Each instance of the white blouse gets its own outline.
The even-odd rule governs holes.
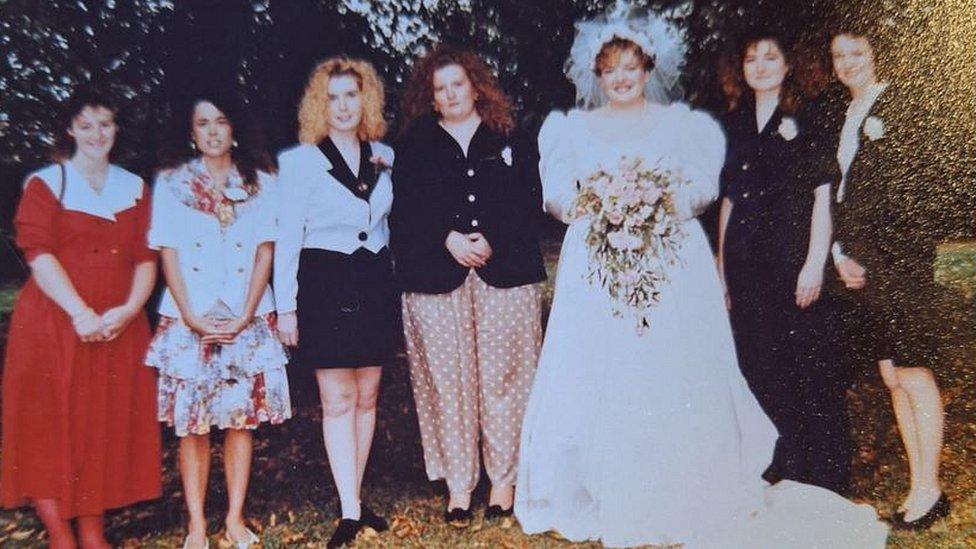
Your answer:
[[[157,177],[153,190],[152,215],[148,239],[149,245],[156,249],[166,247],[178,250],[180,272],[184,280],[191,310],[196,315],[206,314],[221,300],[237,315],[242,314],[254,264],[257,247],[262,243],[276,241],[276,217],[277,209],[274,178],[265,172],[258,172],[258,189],[256,194],[234,204],[234,221],[223,227],[217,216],[192,205],[196,196],[191,183],[195,172],[205,171],[201,161],[196,159],[178,168],[161,172]],[[162,316],[179,317],[180,313],[168,287],[157,310]],[[274,311],[274,301],[271,288],[266,287],[254,314],[262,315]],[[241,177],[233,170],[227,188],[236,186]]]
[[[294,312],[297,307],[297,278],[300,253],[303,248],[314,248],[351,254],[361,247],[376,253],[389,244],[388,216],[392,205],[393,195],[389,169],[379,170],[377,181],[368,201],[359,198],[328,172],[333,166],[319,148],[313,145],[301,144],[280,154],[278,186],[280,190],[279,215],[279,238],[276,248],[274,268],[274,281],[278,313]],[[383,143],[370,142],[373,154],[382,157],[387,165],[393,165],[393,150]]]
[[[29,181],[34,177],[42,179],[56,198],[60,195],[64,184],[64,192],[60,202],[65,210],[78,211],[112,221],[116,221],[115,215],[134,206],[143,193],[144,183],[140,177],[114,164],[110,164],[103,189],[98,193],[92,188],[83,175],[71,162],[65,162],[65,182],[61,180],[61,167],[57,164],[52,164],[29,175],[24,182]]]

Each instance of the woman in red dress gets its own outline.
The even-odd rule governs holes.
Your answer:
[[[145,245],[149,214],[147,190],[139,177],[108,162],[117,132],[113,103],[95,93],[83,91],[69,99],[61,132],[61,160],[28,176],[15,221],[18,242],[33,272],[20,293],[12,315],[5,360],[2,399],[3,455],[0,497],[5,508],[32,504],[45,526],[52,548],[108,548],[103,525],[103,511],[161,495],[159,429],[155,420],[155,372],[142,365],[151,332],[143,309],[156,277],[155,253]],[[70,525],[76,519],[77,539]]]

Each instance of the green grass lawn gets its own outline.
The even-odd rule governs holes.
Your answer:
[[[376,440],[364,488],[365,501],[392,520],[391,533],[361,535],[356,547],[370,548],[389,547],[567,547],[571,545],[552,536],[524,536],[514,520],[490,526],[481,520],[482,505],[471,528],[461,531],[445,525],[441,518],[445,503],[444,486],[425,481],[419,435],[404,361],[384,373]],[[308,402],[310,380],[294,379],[293,384],[298,402],[297,416],[282,426],[262,427],[257,434],[248,510],[254,529],[260,532],[265,547],[324,547],[337,515],[337,498],[322,448],[317,408]],[[976,547],[976,396],[976,341],[972,332],[976,276],[976,245],[944,247],[940,254],[938,279],[957,290],[958,302],[943,313],[947,326],[953,326],[947,362],[937,368],[946,401],[947,424],[943,479],[954,508],[950,517],[927,533],[894,533],[888,542],[891,548],[915,549]],[[855,499],[873,504],[884,515],[890,514],[906,489],[906,464],[890,408],[889,397],[872,368],[865,368],[848,397],[857,448],[855,468]],[[109,534],[116,543],[126,547],[179,547],[183,536],[182,495],[175,463],[175,440],[168,432],[165,438],[164,498],[109,515]],[[41,526],[29,510],[0,512],[0,547],[34,547],[44,544]],[[219,548],[220,519],[226,501],[217,443],[208,502],[213,545]],[[9,305],[12,288],[0,289],[0,307]],[[484,484],[475,495],[475,502],[485,501]]]

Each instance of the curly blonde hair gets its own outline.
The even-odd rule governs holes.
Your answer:
[[[328,89],[331,78],[341,76],[352,76],[357,80],[362,96],[362,116],[357,135],[363,141],[379,140],[386,134],[387,124],[383,116],[385,104],[385,94],[383,84],[372,64],[365,60],[339,56],[326,59],[317,65],[310,75],[299,108],[298,116],[299,126],[299,141],[308,144],[316,144],[329,135],[329,106]]]

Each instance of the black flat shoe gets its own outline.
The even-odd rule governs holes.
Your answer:
[[[377,532],[383,532],[389,530],[389,524],[384,518],[374,513],[371,509],[364,505],[361,505],[361,509],[360,514],[361,514],[360,521],[362,524],[371,528]]]
[[[899,530],[917,531],[929,529],[935,522],[948,516],[951,505],[946,495],[942,493],[939,498],[925,514],[917,519],[910,521],[904,521],[904,514],[902,514],[899,521],[895,523],[895,528]]]
[[[472,511],[469,509],[453,508],[448,511],[445,515],[445,521],[455,527],[467,527],[470,523],[473,517]]]
[[[513,515],[513,507],[505,509],[498,505],[489,505],[484,514],[484,519],[488,521],[492,521],[511,516]]]
[[[362,521],[351,519],[342,518],[328,542],[326,547],[330,549],[334,549],[342,547],[354,541],[356,537],[363,525]]]

